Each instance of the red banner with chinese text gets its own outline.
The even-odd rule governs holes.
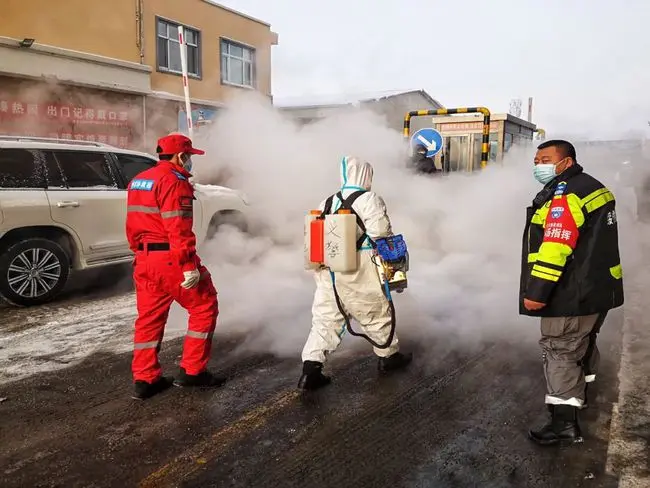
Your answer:
[[[20,135],[103,142],[119,147],[127,148],[134,145],[134,130],[141,114],[129,106],[86,106],[75,104],[49,103],[34,103],[30,101],[13,99],[0,93],[0,132],[9,135]]]

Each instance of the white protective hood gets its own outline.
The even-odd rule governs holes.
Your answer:
[[[345,156],[341,162],[341,190],[364,190],[369,191],[371,190],[374,171],[372,165],[353,156]]]

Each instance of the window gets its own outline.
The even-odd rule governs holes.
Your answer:
[[[513,135],[509,133],[505,133],[504,136],[504,146],[503,151],[504,153],[508,152],[513,144]]]
[[[87,188],[91,187],[108,188],[118,188],[111,171],[107,157],[104,153],[73,151],[55,151],[53,152],[65,178],[68,188]]]
[[[150,159],[138,156],[123,154],[116,154],[119,168],[124,178],[126,186],[128,185],[133,178],[141,172],[154,166],[156,162]]]
[[[180,44],[178,38],[178,27],[180,24],[157,18],[157,60],[158,70],[166,72],[178,73],[182,73],[182,69],[180,53]],[[200,40],[200,32],[194,29],[184,27],[184,33],[186,38],[187,48],[187,52],[188,74],[197,77],[201,77],[200,64],[200,52],[199,48]]]
[[[33,188],[45,188],[45,180],[41,164],[37,164],[37,159],[34,152],[23,149],[0,149],[0,188],[12,189]]]
[[[496,161],[498,156],[499,148],[499,132],[491,132],[489,140],[489,161]]]
[[[44,162],[48,189],[66,188],[65,181],[57,162],[52,153],[40,153],[39,158]]]
[[[231,84],[241,86],[254,87],[255,73],[255,50],[251,48],[227,40],[221,39],[221,77],[222,83]]]

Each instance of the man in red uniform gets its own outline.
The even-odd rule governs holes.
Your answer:
[[[206,370],[210,357],[212,338],[218,314],[217,294],[209,273],[196,254],[196,240],[193,230],[193,188],[190,183],[191,155],[205,153],[192,147],[192,140],[181,134],[172,134],[159,139],[157,150],[160,161],[156,166],[140,173],[130,183],[128,189],[126,232],[130,247],[135,252],[134,273],[138,314],[135,324],[134,351],[132,366],[135,388],[133,399],[146,399],[166,389],[173,384],[179,386],[218,387],[226,381]],[[176,301],[189,312],[188,328],[184,342],[179,377],[175,380],[162,376],[158,355],[172,301]]]

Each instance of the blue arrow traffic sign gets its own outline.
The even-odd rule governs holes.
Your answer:
[[[423,128],[414,133],[411,139],[411,147],[415,147],[417,145],[421,145],[427,148],[427,157],[432,157],[442,150],[443,142],[443,138],[440,132],[432,128]]]

